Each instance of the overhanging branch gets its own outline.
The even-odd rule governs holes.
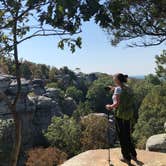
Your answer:
[[[55,36],[60,36],[71,35],[71,33],[65,32],[61,32],[57,33],[57,32],[49,33],[45,33],[45,31],[42,32],[44,33],[39,33],[43,31],[37,31],[39,32],[35,33],[34,34],[24,38],[25,39],[23,39],[19,41],[18,40],[18,44],[19,44],[26,40],[36,37],[40,37]],[[81,30],[77,32],[74,34],[78,34],[81,33]],[[49,31],[51,32],[51,30]]]

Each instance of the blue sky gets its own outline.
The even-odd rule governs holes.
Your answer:
[[[96,25],[91,21],[91,22],[84,24],[82,30],[84,31],[79,35],[82,37],[83,41],[82,49],[77,49],[73,55],[67,47],[64,51],[57,48],[57,44],[58,40],[57,37],[36,38],[27,41],[20,45],[19,48],[20,58],[21,58],[38,63],[43,63],[51,66],[55,66],[59,68],[64,66],[68,66],[69,68],[73,70],[76,68],[80,68],[82,72],[88,73],[93,72],[103,72],[107,73],[112,74],[119,72],[125,73],[129,75],[144,75],[155,72],[154,67],[155,69],[155,55],[160,54],[163,49],[164,49],[164,45],[157,46],[153,47],[141,48],[130,48],[126,47],[126,42],[121,43],[118,47],[112,47],[108,39],[108,36]]]

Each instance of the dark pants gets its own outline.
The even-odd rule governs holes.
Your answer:
[[[136,157],[137,155],[134,144],[133,143],[131,137],[130,124],[130,120],[124,120],[117,118],[116,119],[116,127],[117,133],[120,143],[121,147],[121,151],[124,158],[130,161],[131,160],[131,156]]]

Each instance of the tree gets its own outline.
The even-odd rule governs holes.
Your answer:
[[[74,79],[76,79],[76,77],[75,73],[66,66],[63,67],[59,69],[61,70],[59,70],[62,75],[64,75],[68,74],[70,76],[71,80]]]
[[[6,60],[6,58],[4,57],[0,57],[0,73],[4,73],[8,74],[9,71],[8,66]]]
[[[31,79],[32,77],[32,73],[28,64],[29,63],[24,62],[22,63],[21,64],[20,68],[21,72],[21,76],[27,79]]]
[[[165,84],[163,85],[155,86],[147,95],[144,99],[141,105],[139,112],[139,118],[137,123],[135,127],[135,130],[133,134],[134,137],[137,142],[137,146],[140,148],[144,148],[145,146],[146,140],[151,136],[155,134],[159,134],[163,132],[164,132],[163,125],[165,122],[165,116],[166,112],[165,108],[166,102],[166,86]]]
[[[52,67],[49,72],[49,79],[51,82],[55,82],[56,80],[56,76],[58,72],[58,69],[56,67]]]
[[[15,123],[15,141],[12,153],[11,162],[11,166],[16,166],[18,158],[20,146],[21,146],[21,120],[17,111],[16,110],[16,105],[21,93],[20,64],[18,55],[19,55],[18,45],[29,39],[36,37],[47,36],[60,36],[60,41],[58,45],[61,49],[64,49],[64,45],[67,44],[72,52],[74,52],[77,45],[81,49],[81,38],[77,36],[77,38],[73,38],[72,35],[77,34],[81,32],[81,27],[82,21],[88,21],[94,15],[96,19],[101,6],[101,4],[95,0],[91,1],[67,0],[39,0],[35,1],[31,0],[1,0],[0,3],[0,55],[13,55],[14,59],[15,69],[15,74],[17,82],[17,93],[13,102],[9,101],[9,100],[4,93],[0,93],[0,97],[7,102],[12,113]]]
[[[109,86],[107,85],[112,85],[113,81],[111,77],[112,76],[107,75],[103,75],[101,76],[95,81],[93,83],[90,87],[88,91],[86,96],[87,100],[88,101],[90,105],[92,110],[96,112],[103,112],[107,111],[105,109],[105,105],[112,102],[112,94],[104,89],[104,87]]]
[[[73,86],[69,87],[68,87],[66,91],[66,95],[73,98],[78,104],[80,102],[83,101],[83,92],[75,87]]]
[[[102,117],[96,116],[92,114],[82,118],[81,123],[82,129],[81,146],[82,151],[84,151],[92,149],[101,149],[108,148],[108,132],[107,134],[108,126],[108,121],[106,117]]]
[[[80,121],[81,117],[85,116],[93,112],[90,107],[89,103],[86,101],[84,102],[80,102],[78,106],[77,107],[77,108],[73,113],[72,117],[78,121]]]
[[[132,0],[107,0],[105,13],[107,13],[108,17],[108,19],[104,25],[101,25],[106,31],[110,37],[112,45],[116,45],[122,41],[128,40],[129,42],[128,46],[153,46],[158,45],[165,42],[166,40],[166,6],[166,1],[164,0],[158,0],[160,1],[152,0],[141,0],[143,1],[136,0],[130,1]]]
[[[8,74],[13,75],[15,75],[16,68],[15,67],[14,61],[11,57],[11,56],[7,57],[4,58],[6,58],[6,62],[8,66]]]
[[[63,118],[59,117],[56,117],[52,118],[52,122],[45,133],[45,135],[49,142],[51,146],[56,147],[65,152],[70,156],[68,157],[70,157],[79,153],[80,151],[80,143],[81,131],[81,127],[74,118],[69,118],[69,117],[65,115]]]
[[[157,75],[161,78],[165,80],[166,80],[166,50],[162,50],[164,51],[160,54],[162,55],[157,55],[156,58],[156,65],[157,63],[156,71]]]
[[[25,61],[22,63],[24,65],[22,66],[27,65],[31,73],[31,75],[33,78],[48,79],[49,77],[50,66],[48,66],[44,64],[37,64]]]
[[[61,151],[56,148],[54,148],[50,147],[45,149],[43,148],[38,148],[29,150],[27,154],[28,154],[28,158],[26,164],[26,166],[36,166],[34,165],[46,166],[46,165],[48,166],[59,165],[63,163],[63,162],[67,160],[67,154],[65,154],[65,153]]]
[[[145,77],[145,82],[147,82],[147,84],[159,85],[161,83],[159,79],[156,75],[150,74],[146,76]]]
[[[48,66],[44,64],[39,64],[38,66],[41,71],[42,77],[40,78],[47,79],[49,78],[49,74],[50,66]]]
[[[149,93],[154,86],[154,85],[148,82],[148,81],[136,79],[130,79],[128,82],[129,85],[132,89],[134,93],[133,97],[134,99],[134,120],[136,120],[137,122],[138,118],[139,110],[143,100],[144,100],[145,96]]]

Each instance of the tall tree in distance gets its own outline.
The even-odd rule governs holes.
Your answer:
[[[156,56],[156,65],[157,63],[156,71],[157,75],[161,78],[165,80],[166,80],[166,50],[162,50],[164,51],[159,55]]]
[[[9,69],[8,68],[8,67],[5,57],[0,57],[0,73],[6,73],[7,74]]]

